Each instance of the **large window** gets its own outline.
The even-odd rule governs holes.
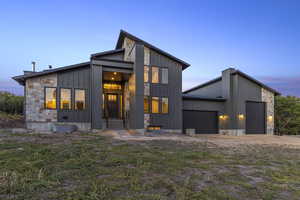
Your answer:
[[[84,110],[86,106],[85,99],[85,90],[81,89],[75,89],[75,110]]]
[[[149,96],[144,96],[144,113],[149,113],[149,109],[150,111],[149,106]]]
[[[159,97],[152,97],[152,113],[159,113]]]
[[[45,108],[48,109],[56,109],[56,88],[45,88]]]
[[[144,82],[149,82],[149,67],[148,66],[144,66]]]
[[[60,109],[67,110],[73,109],[72,108],[71,93],[71,89],[61,88],[60,91]]]
[[[162,73],[162,78],[161,82],[164,84],[168,84],[168,69],[167,68],[163,68],[161,69]]]
[[[152,83],[159,83],[159,68],[157,67],[152,67]]]
[[[161,103],[162,101],[162,113],[167,114],[169,109],[168,106],[169,108],[168,103],[168,98],[164,97],[163,96]]]

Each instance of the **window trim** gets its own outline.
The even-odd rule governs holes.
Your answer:
[[[160,74],[161,80],[160,78],[160,83],[164,85],[168,85],[169,83],[169,68],[165,67],[160,67],[161,75]],[[163,69],[166,69],[167,71],[168,76],[167,74],[168,77],[167,78],[167,83],[163,83],[162,79],[163,81]]]
[[[67,87],[60,87],[59,90],[59,110],[66,111],[70,111],[74,110],[73,107],[74,106],[73,101],[74,100],[73,95],[73,88]],[[61,89],[67,89],[71,90],[70,96],[71,100],[70,99],[71,105],[70,109],[62,109],[61,106]]]
[[[51,87],[45,86],[44,89],[44,110],[57,110],[58,108],[58,93],[57,92],[58,88],[56,87]],[[46,90],[47,88],[51,88],[56,90],[56,99],[55,97],[56,101],[56,108],[47,108],[46,103]]]
[[[88,101],[87,97],[87,93],[88,89],[84,88],[74,88],[74,90],[73,88],[74,92],[73,96],[74,94],[73,102],[74,108],[73,110],[77,112],[84,111],[85,111],[89,108],[88,107],[87,101],[88,103],[87,99]],[[76,109],[75,102],[76,104],[76,90],[84,90],[85,92],[85,108],[81,110]]]
[[[168,115],[169,113],[169,107],[170,109],[169,102],[169,97],[165,96],[161,97],[160,97],[161,111],[161,113],[159,114]],[[167,106],[168,108],[168,112],[166,113],[163,112],[163,98],[166,98],[168,102]]]

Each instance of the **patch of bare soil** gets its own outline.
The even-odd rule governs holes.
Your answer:
[[[25,128],[24,117],[20,115],[13,115],[1,114],[0,112],[0,129],[7,128]]]

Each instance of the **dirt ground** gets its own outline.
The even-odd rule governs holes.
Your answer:
[[[161,140],[166,140],[188,142],[206,142],[210,145],[214,146],[215,145],[221,147],[225,147],[245,145],[256,145],[256,144],[260,145],[281,146],[292,148],[300,148],[300,136],[281,136],[261,135],[263,134],[256,135],[232,136],[209,134],[205,135],[203,134],[193,137],[180,134],[156,134],[152,133],[143,135],[131,133],[127,131],[108,130],[110,131],[104,131],[99,134],[106,136],[111,136],[116,139],[122,140],[133,141],[138,141]]]

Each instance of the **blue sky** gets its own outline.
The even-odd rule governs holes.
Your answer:
[[[43,70],[50,64],[56,67],[87,61],[91,53],[114,49],[120,29],[123,29],[176,56],[186,61],[193,66],[183,72],[183,87],[186,89],[216,77],[220,75],[222,70],[228,67],[235,67],[285,94],[300,96],[300,1],[296,0],[191,0],[182,1],[177,0],[143,1],[139,0],[89,1],[60,1],[56,0],[48,1],[20,1],[9,0],[1,2],[0,11],[0,88],[19,93],[23,90],[10,77],[21,74],[23,70],[31,70],[31,60],[37,61],[37,70]]]

